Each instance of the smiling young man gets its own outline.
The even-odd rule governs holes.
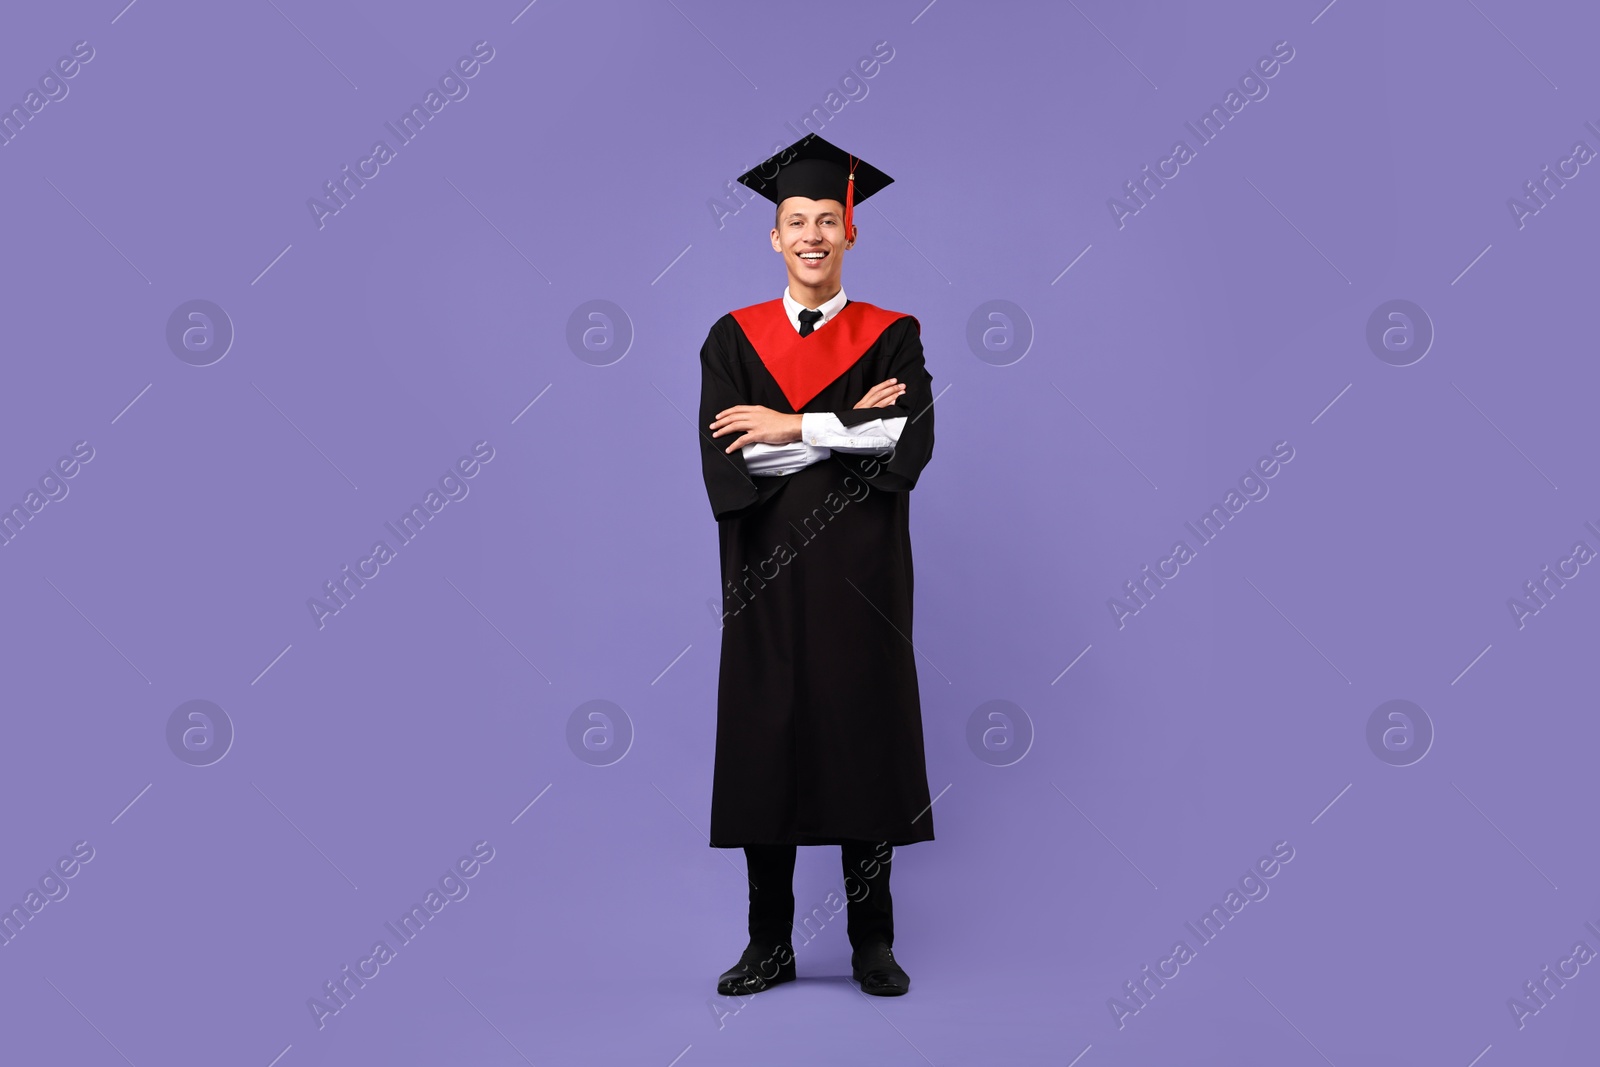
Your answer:
[[[713,325],[701,352],[701,454],[705,485],[718,526],[724,600],[710,846],[745,849],[749,878],[748,947],[717,985],[723,995],[753,993],[794,978],[792,881],[797,845],[840,845],[853,976],[867,994],[898,995],[909,990],[909,978],[896,960],[889,878],[894,846],[934,839],[912,634],[913,567],[909,534],[909,496],[933,451],[933,397],[916,318],[847,298],[840,282],[844,256],[855,244],[854,206],[892,182],[889,177],[812,134],[739,178],[777,205],[770,245],[783,257],[788,283],[782,297],[729,312]]]

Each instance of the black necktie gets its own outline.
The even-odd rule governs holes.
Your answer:
[[[804,337],[813,332],[816,323],[821,320],[823,316],[822,312],[815,310],[803,309],[797,314],[800,321],[799,336]]]

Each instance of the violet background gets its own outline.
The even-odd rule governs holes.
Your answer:
[[[0,902],[14,904],[79,839],[96,855],[0,954],[5,1061],[86,1064],[1151,1064],[1579,1064],[1594,1056],[1599,979],[1580,974],[1519,1030],[1506,1002],[1600,923],[1592,829],[1597,579],[1582,571],[1520,630],[1506,601],[1600,522],[1594,448],[1593,238],[1600,198],[1588,165],[1520,229],[1506,202],[1600,123],[1594,12],[1576,3],[1177,3],[748,5],[726,1],[420,3],[98,2],[11,7],[0,25],[0,102],[14,103],[79,39],[96,55],[1,153],[4,375],[0,398],[0,502],[10,506],[79,439],[96,455],[0,554],[6,762]],[[919,664],[937,839],[898,852],[896,952],[914,978],[911,996],[869,1000],[850,981],[842,914],[799,950],[800,981],[733,1008],[713,986],[744,945],[743,857],[707,848],[718,646],[716,541],[692,433],[700,343],[722,312],[782,293],[764,200],[721,220],[709,205],[882,40],[894,55],[819,132],[898,179],[863,208],[843,279],[850,296],[917,315],[937,393],[936,451],[913,496]],[[1296,450],[1269,489],[1120,630],[1106,604],[1281,439]],[[1296,854],[1254,902],[1120,1030],[1107,1005],[1278,840]],[[307,603],[480,439],[496,458],[320,631]],[[1120,229],[1106,204],[1283,39],[1295,50],[1257,100]],[[306,1005],[480,839],[496,857],[322,1029]],[[324,227],[305,206],[480,39],[495,58]],[[1420,763],[1390,766],[1367,746],[1367,719],[1392,698],[1418,703],[1437,735]],[[1420,362],[1392,367],[1366,344],[1367,319],[1392,298],[1423,307],[1437,336]],[[168,316],[193,298],[216,302],[237,334],[224,359],[192,367],[166,344]],[[219,763],[188,766],[167,745],[168,718],[194,698],[222,706],[237,735]],[[968,719],[991,699],[1022,707],[1034,735],[1025,758],[996,768],[968,748]],[[622,760],[593,767],[568,747],[568,719],[590,699],[622,707],[633,736]],[[568,317],[591,299],[623,308],[633,338],[624,357],[596,367],[567,344]],[[1020,306],[1032,337],[1023,359],[978,357],[968,320],[993,299]],[[795,890],[801,916],[841,885],[837,849],[802,849]]]

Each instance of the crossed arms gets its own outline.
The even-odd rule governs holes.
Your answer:
[[[710,424],[713,439],[728,434],[738,434],[724,450],[728,454],[742,447],[747,468],[752,476],[787,475],[828,457],[831,451],[881,453],[894,447],[906,422],[905,416],[856,423],[847,429],[831,412],[782,413],[761,405],[736,405],[718,412],[716,420]],[[853,408],[890,407],[905,392],[906,386],[892,377],[872,387]]]

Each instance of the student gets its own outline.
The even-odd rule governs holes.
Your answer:
[[[909,977],[895,959],[890,874],[894,846],[934,839],[912,633],[913,573],[908,498],[934,447],[933,397],[916,318],[847,298],[840,282],[844,253],[855,245],[854,208],[893,179],[812,134],[739,178],[778,206],[770,245],[784,260],[788,283],[782,297],[732,311],[713,324],[701,352],[701,454],[704,480],[718,529],[724,602],[710,835],[711,847],[745,849],[749,879],[748,947],[717,985],[723,995],[751,993],[794,979],[792,879],[798,845],[840,845],[853,976],[870,995],[900,995],[909,990]]]

